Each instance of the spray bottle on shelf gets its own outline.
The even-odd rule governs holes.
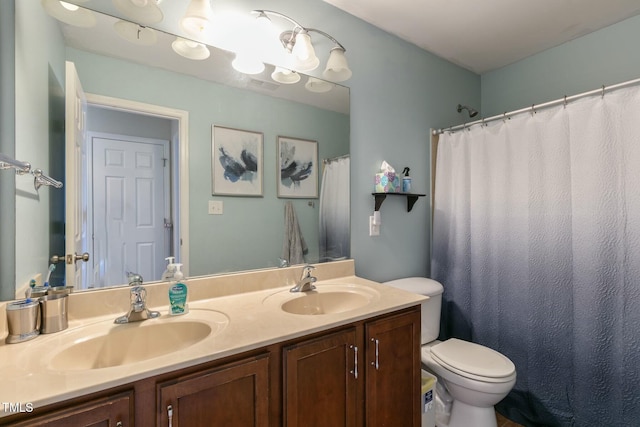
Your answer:
[[[182,264],[175,264],[175,271],[173,274],[173,279],[170,285],[168,293],[169,295],[169,304],[170,302],[169,313],[172,315],[180,315],[188,313],[187,294],[187,286],[182,282],[183,278],[183,274],[181,271]]]
[[[402,190],[405,194],[411,192],[411,178],[409,175],[410,168],[406,166],[403,170]]]

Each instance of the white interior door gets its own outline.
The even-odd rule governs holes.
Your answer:
[[[84,219],[86,215],[87,200],[82,178],[82,168],[85,161],[84,143],[86,132],[86,116],[87,106],[86,97],[77,74],[75,66],[72,62],[66,62],[65,87],[65,153],[65,174],[66,178],[65,189],[65,250],[66,254],[65,285],[81,287],[86,282],[86,264],[81,261],[76,262],[75,255],[86,252],[86,228]]]
[[[169,256],[168,233],[165,228],[165,218],[168,218],[165,186],[168,185],[168,159],[169,141],[145,140],[140,138],[118,137],[92,137],[93,165],[93,180],[94,252],[104,262],[94,274],[96,288],[126,283],[126,272],[134,272],[142,275],[145,281],[159,280],[165,266],[165,257]]]

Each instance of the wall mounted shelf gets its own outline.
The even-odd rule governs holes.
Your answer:
[[[403,196],[407,198],[407,212],[411,211],[415,203],[419,197],[425,197],[427,194],[409,193],[381,193],[377,192],[372,194],[375,199],[375,211],[379,211],[380,207],[387,196]]]

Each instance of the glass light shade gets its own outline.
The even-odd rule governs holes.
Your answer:
[[[334,82],[340,82],[348,80],[352,75],[352,71],[349,69],[345,55],[345,51],[339,47],[334,47],[331,51],[326,67],[323,73],[323,77]]]
[[[51,16],[61,22],[74,26],[88,28],[95,26],[97,21],[93,12],[89,10],[64,2],[57,0],[41,0],[41,3],[46,12]]]
[[[191,0],[191,1],[184,16],[180,22],[181,27],[190,35],[195,37],[199,37],[209,30],[212,24],[213,14],[209,0]]]
[[[245,74],[258,74],[264,71],[265,67],[264,63],[259,60],[251,55],[237,53],[232,63],[233,68],[238,71]]]
[[[148,0],[144,1],[140,0],[113,0],[114,5],[118,11],[122,13],[127,17],[143,25],[147,25],[157,23],[163,20],[163,13],[157,5],[157,0]]]
[[[319,60],[316,55],[309,34],[305,32],[300,32],[296,35],[295,44],[292,50],[295,60],[295,68],[300,71],[310,71],[315,69],[319,64]]]
[[[284,84],[294,84],[300,81],[301,77],[297,72],[284,68],[280,67],[276,67],[274,71],[271,75],[272,79],[277,82]]]
[[[210,51],[204,44],[189,40],[178,37],[172,44],[172,49],[178,54],[186,58],[194,60],[202,60],[207,59],[210,55]]]
[[[157,34],[153,29],[129,22],[120,20],[113,24],[114,29],[119,36],[131,43],[144,46],[149,46],[155,44],[157,41]]]
[[[307,83],[306,81],[305,87],[308,91],[318,93],[322,93],[327,92],[333,89],[334,84],[323,80],[312,77],[309,77]]]

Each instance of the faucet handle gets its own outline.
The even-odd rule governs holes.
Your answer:
[[[303,277],[310,277],[311,275],[311,271],[315,269],[315,266],[311,265],[306,265],[304,266],[303,267]]]
[[[129,282],[129,286],[139,286],[143,284],[143,278],[140,274],[132,272],[126,272]]]

